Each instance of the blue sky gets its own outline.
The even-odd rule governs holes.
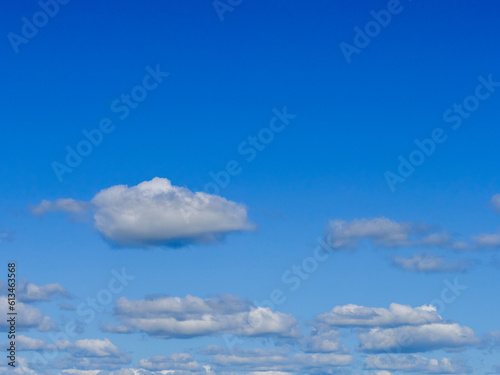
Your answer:
[[[15,371],[1,358],[0,374],[128,375],[173,374],[479,374],[500,373],[500,332],[496,292],[500,276],[500,164],[498,156],[500,82],[497,3],[488,0],[480,6],[460,0],[435,3],[420,0],[363,1],[351,3],[224,0],[194,3],[125,1],[118,3],[44,0],[30,3],[9,2],[2,13],[1,113],[0,166],[3,182],[0,197],[0,250],[4,264],[15,260],[17,267],[18,324]]]

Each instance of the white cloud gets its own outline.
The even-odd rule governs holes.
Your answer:
[[[141,330],[151,335],[164,338],[204,336],[226,334],[232,334],[246,336],[274,335],[285,337],[294,337],[299,335],[298,323],[292,316],[277,312],[273,312],[268,308],[254,307],[248,302],[232,296],[222,296],[204,299],[187,295],[185,298],[173,297],[166,297],[149,300],[130,301],[124,297],[116,301],[114,311],[116,318],[124,323],[128,328]],[[108,325],[106,329],[113,329]]]
[[[472,241],[475,246],[471,248],[476,251],[478,247],[480,249],[496,249],[500,248],[500,233],[483,233],[472,237]],[[500,194],[495,194],[491,199],[490,203],[492,208],[496,211],[500,213]]]
[[[19,283],[18,290],[18,296],[19,300],[26,303],[42,301],[51,301],[53,297],[58,296],[62,297],[69,298],[69,295],[65,288],[60,285],[56,283],[52,284],[47,284],[42,286],[38,286],[27,281]]]
[[[79,375],[99,375],[103,372],[100,370],[85,370],[69,369],[65,369],[67,370],[62,370],[62,374]]]
[[[229,371],[240,371],[254,373],[269,372],[322,373],[333,373],[341,367],[350,365],[353,359],[351,355],[345,354],[319,353],[301,353],[291,354],[284,350],[269,350],[257,349],[255,350],[235,350],[233,354],[220,355],[214,355],[211,360],[218,370]]]
[[[332,352],[347,352],[347,348],[342,344],[338,330],[325,327],[321,325],[312,330],[312,332],[301,340],[301,343],[304,348],[305,353],[306,352],[327,353]]]
[[[0,231],[0,243],[4,242],[8,242],[13,240],[14,236],[13,232],[4,231]]]
[[[360,306],[352,304],[334,307],[330,312],[322,314],[317,317],[317,321],[322,324],[337,327],[359,327],[382,326],[415,325],[419,325],[428,323],[441,322],[442,318],[437,313],[436,307],[428,305],[412,308],[411,306],[392,303],[388,309],[382,308],[375,308]]]
[[[401,352],[403,353],[424,352],[442,349],[447,350],[463,348],[477,344],[479,341],[475,336],[473,330],[468,327],[462,326],[455,323],[450,324],[440,323],[434,323],[417,326],[403,326],[395,328],[373,328],[368,333],[360,334],[360,350],[375,353],[387,351]]]
[[[473,239],[478,246],[482,248],[496,248],[500,247],[500,234],[481,234],[474,237],[473,238]]]
[[[500,330],[496,330],[498,331],[492,331],[488,333],[482,337],[481,348],[486,349],[490,351],[500,348]]]
[[[69,198],[64,199],[59,199],[55,201],[44,200],[38,205],[31,210],[35,214],[42,215],[48,212],[54,212],[61,211],[66,212],[72,214],[82,214],[88,209],[89,205],[87,202],[76,201],[76,200]]]
[[[63,350],[78,356],[79,357],[106,357],[119,356],[121,351],[108,339],[106,338],[102,340],[98,339],[85,339],[79,340],[75,342],[71,342],[66,340],[60,340],[57,342],[55,344],[59,350]]]
[[[113,370],[117,370],[131,361],[129,355],[122,352],[108,339],[84,339],[73,342],[66,340],[60,340],[54,343],[49,343],[45,341],[28,337],[19,334],[16,338],[16,349],[19,351],[41,351],[57,355],[49,362],[49,366],[42,366],[41,370],[59,369],[64,374],[78,374],[85,375],[100,374],[104,375]],[[63,357],[58,356],[65,353]]]
[[[406,355],[402,356],[390,355],[380,355],[374,356],[372,355],[367,357],[365,361],[365,368],[370,369],[389,370],[393,371],[412,372],[431,374],[463,374],[469,372],[463,362],[447,358],[435,359],[431,359],[416,355]]]
[[[500,194],[495,194],[491,199],[491,204],[494,210],[500,213]]]
[[[123,246],[147,247],[157,245],[179,246],[188,243],[206,243],[218,240],[231,232],[253,230],[255,226],[248,221],[245,205],[226,200],[222,197],[201,192],[194,193],[183,187],[173,186],[168,179],[156,177],[150,181],[146,181],[134,186],[118,185],[102,190],[91,200],[90,204],[67,199],[53,202],[45,201],[33,209],[34,214],[57,210],[75,213],[89,207],[94,213],[95,228],[110,242]]]
[[[122,334],[131,333],[135,332],[135,329],[121,325],[114,325],[107,323],[109,324],[104,324],[100,326],[100,330],[103,332],[114,333]]]
[[[155,356],[148,359],[143,359],[139,361],[139,365],[143,368],[152,371],[159,371],[167,369],[170,370],[180,370],[194,372],[198,372],[200,371],[205,372],[205,369],[201,365],[197,363],[191,355],[186,353],[179,353],[177,354],[173,354],[169,356]]]
[[[420,246],[435,247],[435,246],[442,247],[452,246],[453,242],[449,235],[443,232],[438,232],[434,231],[428,226],[424,224],[404,223],[399,223],[384,217],[369,219],[356,219],[351,221],[337,220],[330,221],[326,235],[328,243],[335,249],[350,249],[355,248],[360,245],[363,241],[367,241],[376,246],[389,247],[391,248]]]
[[[45,341],[24,336],[25,335],[16,335],[16,350],[21,351],[37,351],[44,350],[48,347]],[[4,347],[8,347],[8,342],[3,345]]]
[[[83,370],[107,370],[105,371],[117,370],[131,361],[130,356],[120,351],[108,338],[103,339],[84,339],[73,342],[65,340],[60,340],[50,346],[55,345],[59,351],[67,353],[64,357],[53,362],[52,367],[64,370],[70,369]]]
[[[76,311],[76,307],[70,304],[65,302],[61,302],[59,305],[59,308],[64,311]]]
[[[327,235],[330,243],[334,248],[353,248],[358,244],[359,240],[366,239],[373,241],[377,244],[391,247],[396,246],[400,246],[408,244],[411,225],[407,223],[401,224],[384,217],[371,219],[356,219],[349,222],[342,220],[334,220],[330,222]]]
[[[429,254],[415,254],[410,257],[394,257],[393,260],[394,265],[402,269],[409,271],[422,273],[443,272],[465,272],[468,262],[464,261],[448,262],[445,258],[436,256]]]
[[[58,327],[53,320],[47,316],[46,316],[39,310],[21,302],[17,301],[15,307],[17,314],[23,319],[19,319],[16,323],[16,328],[20,330],[27,330],[33,328],[37,330],[42,332],[54,330]],[[0,320],[0,329],[4,330],[8,330],[9,325],[5,319]],[[0,296],[0,305],[4,306],[8,306],[8,298],[5,296]]]
[[[62,370],[61,374],[66,375],[215,375],[215,372],[211,371],[210,366],[206,365],[204,366],[200,366],[200,370],[176,370],[169,366],[173,365],[175,368],[175,364],[171,364],[164,369],[156,371],[152,370],[148,370],[144,368],[125,368],[114,370],[106,371],[108,370],[84,370],[68,369]],[[235,375],[237,374],[223,373],[218,373],[221,375]]]

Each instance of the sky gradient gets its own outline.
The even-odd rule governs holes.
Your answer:
[[[38,2],[7,2],[0,17],[3,38],[0,101],[5,104],[0,114],[1,136],[0,253],[6,271],[0,282],[2,306],[7,314],[7,263],[17,264],[17,307],[16,368],[11,368],[5,355],[0,358],[0,374],[81,375],[235,374],[266,375],[319,374],[389,375],[420,374],[500,374],[500,331],[498,287],[500,280],[500,178],[499,137],[500,69],[498,3],[490,0],[475,4],[461,0],[432,3],[424,0],[336,2],[218,0],[201,2],[80,2],[72,0],[42,0]],[[7,318],[1,318],[2,348],[7,349]]]

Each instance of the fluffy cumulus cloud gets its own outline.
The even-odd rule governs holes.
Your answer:
[[[500,248],[500,233],[483,233],[472,237],[472,246],[468,246],[473,250],[482,250],[487,249],[485,250],[491,249],[496,250]],[[492,197],[490,202],[492,207],[496,212],[500,213],[500,194],[497,194]]]
[[[433,231],[430,227],[424,224],[404,223],[397,222],[384,217],[369,219],[356,219],[351,221],[337,220],[332,220],[329,224],[326,235],[329,244],[335,249],[351,249],[360,245],[364,240],[376,246],[395,248],[396,247],[425,246],[452,246],[453,240],[445,233]]]
[[[365,307],[352,304],[334,307],[330,312],[319,315],[316,319],[318,323],[336,327],[380,327],[410,325],[418,325],[439,322],[443,320],[441,316],[437,314],[436,307],[429,305],[424,305],[419,307],[413,308],[411,306],[392,303],[388,309],[382,308]]]
[[[19,319],[16,323],[16,329],[23,331],[31,329],[35,329],[41,332],[51,331],[57,329],[57,325],[50,317],[46,316],[39,310],[33,307],[18,301],[16,304],[16,313],[23,319]],[[8,330],[9,324],[5,318],[0,321],[0,330]],[[0,306],[8,306],[8,300],[6,296],[0,296]]]
[[[424,352],[442,349],[446,350],[461,349],[478,344],[479,342],[471,328],[459,325],[455,323],[433,323],[416,326],[403,326],[395,328],[373,328],[367,333],[363,333],[359,335],[360,345],[358,350],[374,353],[387,352],[385,351],[406,353],[419,352]]]
[[[283,372],[288,373],[313,373],[334,374],[341,370],[343,366],[347,366],[351,364],[353,359],[351,355],[345,354],[323,353],[290,353],[286,350],[271,349],[269,350],[260,349],[252,350],[246,350],[238,349],[229,354],[216,354],[211,359],[211,363],[215,366],[217,370],[230,372],[235,371],[241,371],[245,373],[279,373]]]
[[[157,356],[140,360],[138,368],[125,368],[114,370],[92,370],[66,369],[62,370],[60,374],[67,375],[167,375],[215,375],[216,373],[212,371],[210,365],[201,365],[196,362],[190,354],[183,353],[173,354],[167,357],[163,356]]]
[[[186,188],[172,185],[168,179],[156,177],[150,181],[146,181],[134,186],[118,185],[102,190],[89,202],[78,202],[71,199],[60,200],[53,202],[45,201],[33,209],[33,213],[42,214],[48,211],[66,211],[72,213],[79,213],[87,208],[94,212],[95,227],[106,240],[121,246],[129,246],[144,247],[158,245],[180,246],[189,243],[206,243],[218,240],[231,232],[252,230],[255,226],[249,222],[245,206],[216,195],[207,194],[203,192],[193,192]]]
[[[115,302],[114,316],[126,326],[116,326],[116,332],[125,332],[135,330],[139,330],[151,335],[163,338],[180,338],[226,334],[232,334],[246,336],[262,336],[297,337],[300,333],[296,319],[289,315],[272,311],[268,308],[254,307],[247,301],[231,296],[222,296],[204,299],[188,295],[184,298],[174,297],[163,297],[155,299],[131,301],[124,297]],[[113,331],[113,326],[107,324],[106,331]]]
[[[47,349],[47,344],[45,341],[28,337],[23,335],[16,335],[16,350],[21,351],[39,351]],[[9,343],[5,342],[2,346],[2,349],[5,349],[9,347]]]
[[[0,243],[4,242],[8,242],[13,240],[14,236],[13,232],[5,231],[0,231]]]
[[[198,351],[199,359],[188,353],[176,353],[168,355],[158,355],[139,360],[136,366],[131,367],[129,355],[125,354],[107,339],[86,339],[73,342],[62,340],[52,344],[22,336],[18,344],[21,350],[32,350],[36,351],[47,350],[55,345],[63,356],[51,362],[51,367],[66,375],[164,375],[216,375],[244,375],[345,374],[352,373],[353,358],[339,342],[337,331],[318,332],[313,330],[309,336],[317,335],[330,340],[326,345],[320,344],[313,346],[289,345],[282,347],[250,349],[210,346]],[[431,359],[416,355],[388,354],[366,356],[364,368],[372,374],[381,375],[404,372],[427,374],[462,374],[469,373],[469,369],[459,360],[447,358]],[[304,344],[303,338],[296,338],[295,343]],[[425,333],[432,337],[436,335],[436,331]],[[30,374],[36,372],[20,372],[19,374]],[[35,373],[43,373],[49,368],[41,368],[42,372]],[[27,366],[25,371],[32,371]],[[416,339],[420,340],[418,334]],[[181,314],[182,309],[178,309]]]
[[[397,256],[392,259],[395,266],[404,270],[413,272],[422,273],[451,272],[465,272],[470,262],[464,260],[460,261],[451,262],[442,257],[436,256],[429,254],[415,254],[410,257],[399,257]]]
[[[435,359],[431,359],[416,355],[405,355],[401,356],[393,355],[382,355],[374,356],[373,355],[367,357],[365,361],[365,368],[369,370],[374,370],[412,372],[427,374],[464,374],[469,372],[468,367],[461,361],[448,358]]]
[[[52,284],[48,284],[40,286],[30,283],[27,280],[22,282],[18,286],[17,291],[19,300],[26,303],[36,302],[43,301],[51,301],[54,297],[58,297],[69,298],[69,294],[64,287],[56,283]]]

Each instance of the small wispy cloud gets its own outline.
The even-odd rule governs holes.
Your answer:
[[[338,220],[331,220],[327,228],[326,235],[329,244],[335,249],[352,249],[358,247],[365,241],[369,242],[375,246],[394,248],[423,246],[428,247],[443,247],[452,246],[454,241],[446,232],[434,230],[431,226],[425,224],[407,223],[402,223],[383,217],[367,219],[357,219],[350,221]]]
[[[443,257],[437,256],[430,254],[415,254],[410,257],[399,257],[397,256],[393,257],[393,264],[397,267],[407,271],[422,273],[454,272],[466,272],[472,261],[468,260],[449,261]]]

